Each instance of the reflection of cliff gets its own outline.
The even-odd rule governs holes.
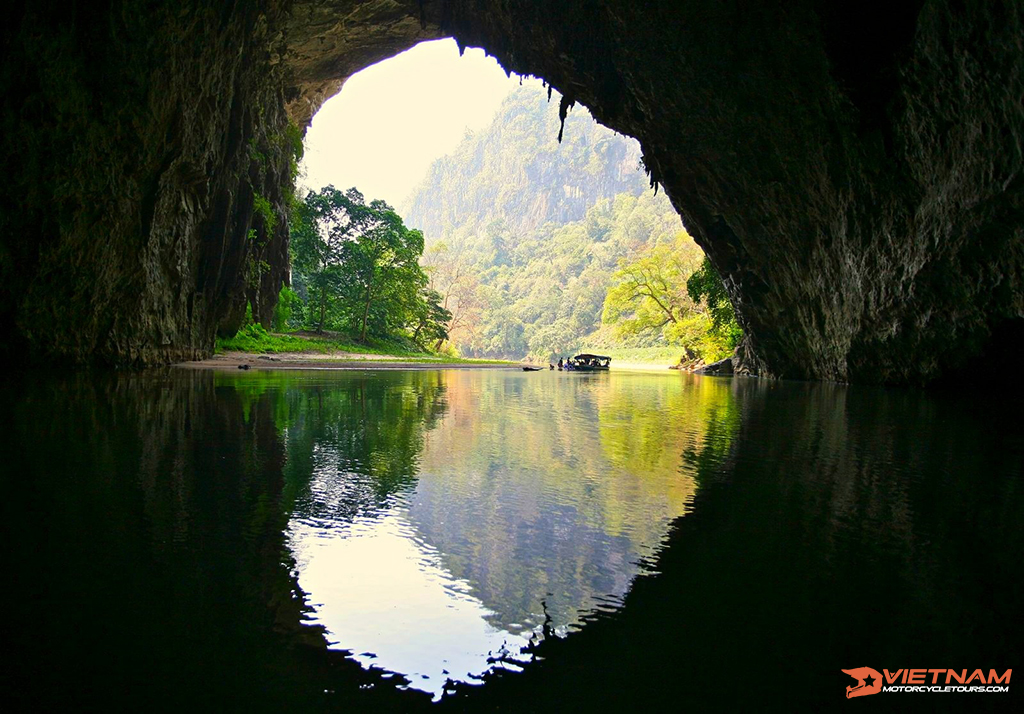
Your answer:
[[[542,598],[557,627],[577,622],[580,610],[592,610],[603,598],[622,598],[639,569],[637,562],[654,554],[671,520],[685,513],[695,491],[694,479],[682,469],[683,453],[702,447],[709,433],[734,431],[737,423],[727,383],[710,383],[694,390],[680,384],[679,375],[536,375],[494,378],[479,373],[455,372],[447,374],[448,413],[426,439],[419,480],[409,513],[425,541],[437,547],[454,576],[471,582],[475,593],[495,614],[496,624],[512,630],[537,626],[543,619]]]
[[[2,465],[4,546],[9,555],[6,647],[17,655],[4,671],[4,697],[24,697],[13,709],[89,710],[287,708],[310,709],[320,704],[325,688],[338,688],[340,699],[365,703],[368,695],[357,686],[376,678],[328,651],[318,629],[299,626],[305,609],[290,571],[281,533],[292,507],[283,473],[285,445],[277,428],[275,395],[215,387],[213,374],[176,371],[136,375],[87,374],[21,379],[4,386],[2,412],[12,419],[6,430],[13,446]]]
[[[1020,489],[1022,441],[1013,405],[982,410],[966,401],[920,393],[739,380],[730,382],[741,423],[727,450],[701,449],[686,455],[687,468],[696,469],[701,487],[688,517],[677,520],[656,564],[660,575],[636,581],[621,610],[602,616],[569,639],[543,642],[538,651],[544,657],[517,677],[500,678],[470,695],[472,704],[489,711],[514,696],[519,710],[548,710],[554,694],[572,687],[575,708],[607,711],[661,709],[670,704],[733,710],[814,710],[842,695],[846,683],[840,668],[865,665],[894,668],[923,657],[1006,668],[1021,658],[1024,633],[1017,616],[1024,602],[1020,564],[1024,558],[1024,538],[1018,525],[1024,497]],[[900,703],[932,710],[954,704],[921,694],[923,701]]]

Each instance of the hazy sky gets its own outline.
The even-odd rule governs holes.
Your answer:
[[[304,178],[301,183],[314,190],[331,183],[341,190],[355,186],[369,198],[382,198],[393,205],[399,204],[423,178],[431,161],[453,150],[468,128],[477,131],[488,124],[505,96],[520,84],[518,76],[507,77],[496,61],[477,49],[467,49],[461,58],[454,40],[425,42],[404,53],[359,72],[346,83],[340,93],[325,103],[314,119],[305,139]]]

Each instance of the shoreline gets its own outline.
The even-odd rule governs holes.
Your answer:
[[[421,361],[404,361],[399,357],[387,355],[354,354],[332,355],[315,355],[296,353],[284,353],[272,355],[251,353],[231,352],[212,356],[208,359],[176,363],[174,367],[187,369],[243,371],[250,370],[306,370],[323,371],[368,369],[383,370],[480,369],[497,369],[516,370],[521,369],[521,363]]]

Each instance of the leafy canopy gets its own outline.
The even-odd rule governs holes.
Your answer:
[[[343,192],[329,185],[320,191],[308,193],[294,210],[291,238],[293,268],[307,294],[307,323],[319,332],[329,328],[356,334],[364,342],[370,337],[391,337],[411,331],[414,337],[427,336],[433,339],[443,333],[448,317],[436,296],[427,290],[428,278],[418,262],[424,248],[422,232],[406,228],[401,217],[383,200],[367,201],[355,187]]]
[[[624,261],[613,277],[616,282],[606,296],[602,318],[605,324],[614,326],[616,336],[623,341],[646,337],[649,342],[653,338],[682,348],[684,359],[691,360],[717,361],[730,355],[742,334],[735,320],[730,301],[720,278],[706,257],[702,256],[688,236],[681,234],[672,245],[657,245],[642,252],[632,261]]]

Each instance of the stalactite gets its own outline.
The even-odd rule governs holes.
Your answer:
[[[571,99],[566,95],[562,95],[560,102],[559,109],[560,128],[557,139],[559,144],[561,143],[563,136],[565,122],[568,112],[575,104],[575,100]]]

